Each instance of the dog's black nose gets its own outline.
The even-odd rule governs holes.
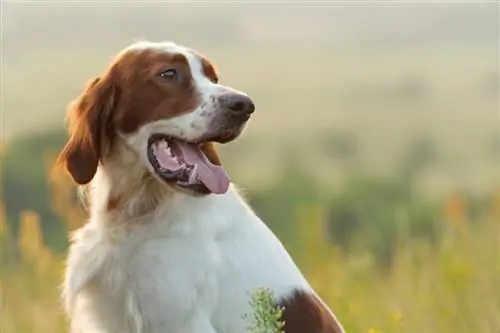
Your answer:
[[[245,95],[239,94],[228,94],[221,96],[221,101],[224,106],[230,111],[235,114],[247,115],[248,116],[252,114],[255,110],[255,106],[251,98]]]

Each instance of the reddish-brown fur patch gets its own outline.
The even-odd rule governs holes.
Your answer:
[[[70,137],[59,157],[56,166],[65,166],[77,184],[86,184],[93,178],[99,163],[111,149],[117,132],[132,133],[148,122],[175,117],[193,111],[200,102],[199,93],[196,89],[188,62],[184,55],[164,52],[160,50],[146,49],[144,50],[131,50],[117,57],[103,74],[89,83],[82,94],[68,108],[69,131]],[[208,60],[203,57],[203,70],[212,81],[217,77],[215,70]],[[178,78],[173,80],[162,78],[158,73],[174,67],[178,73]],[[216,155],[214,150],[210,149],[211,155]]]
[[[220,80],[219,79],[215,65],[211,62],[204,56],[202,54],[196,53],[195,53],[197,56],[201,61],[202,68],[203,74],[213,82],[216,83]]]
[[[125,54],[115,65],[111,74],[124,93],[121,97],[118,109],[116,122],[119,130],[126,133],[135,131],[144,124],[156,120],[169,118],[191,112],[200,104],[200,97],[196,89],[188,62],[183,54],[171,54],[154,50],[144,50],[142,51],[135,51]],[[170,81],[160,77],[159,73],[170,68],[176,68],[179,78]]]
[[[109,211],[113,211],[118,209],[120,204],[120,197],[110,197],[109,199],[108,197],[107,210]]]
[[[111,82],[97,78],[88,83],[84,93],[75,101],[69,105],[68,115],[70,138],[60,154],[57,161],[56,166],[65,166],[76,183],[81,184],[85,184],[89,182],[95,174],[99,160],[106,152],[109,148],[109,144],[112,140],[113,132],[109,131],[109,126],[108,122],[115,105],[115,87]]]
[[[313,294],[303,291],[296,290],[291,296],[286,298],[280,302],[280,305],[284,307],[283,319],[285,323],[284,330],[285,333],[343,333],[343,331],[336,319],[317,297]]]

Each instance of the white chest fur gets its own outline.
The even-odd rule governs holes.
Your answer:
[[[89,223],[76,233],[69,255],[67,273],[64,287],[67,309],[71,316],[73,332],[100,332],[147,333],[167,332],[202,333],[244,333],[246,324],[241,316],[250,310],[248,306],[248,294],[260,287],[271,287],[279,298],[297,288],[309,290],[309,286],[279,241],[265,225],[248,207],[231,186],[227,194],[196,198],[178,193],[152,215],[139,221],[130,221],[126,223],[103,221],[111,218],[105,214],[95,214]]]

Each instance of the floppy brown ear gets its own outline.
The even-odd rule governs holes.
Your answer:
[[[59,155],[56,165],[65,167],[75,182],[81,185],[89,183],[95,175],[97,168],[99,162],[107,151],[109,147],[113,132],[112,129],[111,117],[117,96],[114,85],[100,78],[96,78],[88,83],[86,88],[79,98],[70,104],[68,112],[69,130],[69,139]]]
[[[221,161],[218,154],[216,150],[213,142],[208,142],[203,145],[202,150],[207,157],[210,162],[215,165],[221,166]]]

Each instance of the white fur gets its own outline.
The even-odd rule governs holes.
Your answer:
[[[89,222],[75,234],[69,255],[65,286],[65,297],[68,311],[73,319],[73,332],[98,332],[97,327],[104,332],[142,333],[171,332],[200,333],[207,332],[230,333],[245,333],[245,323],[242,319],[243,313],[248,312],[248,293],[265,286],[273,289],[277,296],[284,296],[296,288],[310,290],[309,286],[279,241],[243,201],[232,185],[227,194],[196,197],[178,192],[172,193],[157,210],[129,225],[129,221],[114,220],[104,212],[95,212]],[[93,195],[99,196],[99,186]]]
[[[71,324],[71,333],[246,333],[246,323],[241,317],[249,311],[249,294],[261,286],[271,288],[278,297],[286,296],[295,289],[312,290],[280,242],[247,205],[232,184],[224,195],[193,196],[173,188],[153,177],[144,180],[144,171],[150,167],[146,157],[146,140],[156,130],[171,135],[181,128],[185,139],[201,136],[206,129],[199,109],[193,113],[166,121],[160,121],[144,126],[132,135],[122,135],[113,154],[102,161],[90,185],[90,220],[73,235],[63,289],[63,296]],[[203,78],[195,57],[188,50],[166,43],[169,48],[187,54],[198,86],[206,98],[229,88],[214,84]],[[107,206],[109,199],[119,197],[125,200],[117,211],[108,211]],[[134,47],[152,47],[151,44],[139,44]]]

